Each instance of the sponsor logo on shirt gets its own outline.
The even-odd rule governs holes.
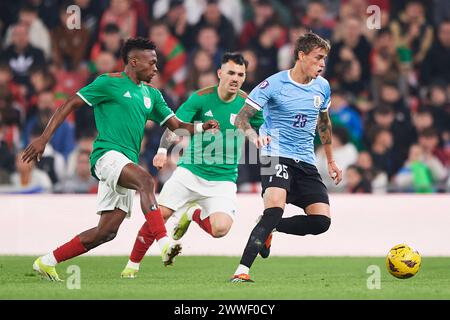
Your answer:
[[[123,96],[128,98],[132,98],[130,93],[131,92],[127,91],[123,94]]]
[[[209,117],[213,117],[213,114],[211,110],[210,110],[205,113],[204,114],[204,115]]]

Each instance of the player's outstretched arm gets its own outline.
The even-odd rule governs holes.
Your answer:
[[[328,171],[330,176],[334,181],[336,185],[339,184],[342,179],[342,171],[337,166],[333,157],[332,140],[332,126],[331,121],[329,117],[328,110],[323,112],[319,112],[318,127],[319,134],[320,136],[321,142],[324,146],[328,167]]]
[[[216,130],[220,128],[219,123],[215,120],[209,120],[204,123],[196,123],[198,124],[187,123],[180,120],[175,116],[174,116],[167,120],[166,124],[169,129],[177,135],[181,136],[185,136],[192,135],[211,129]]]
[[[258,110],[246,103],[242,109],[241,109],[236,118],[235,123],[236,128],[241,129],[250,141],[255,144],[257,148],[263,147],[261,146],[266,145],[270,142],[270,137],[259,137],[256,131],[252,127],[250,123],[250,119],[258,112]]]
[[[160,141],[160,145],[157,153],[153,159],[153,164],[157,169],[161,169],[165,164],[167,160],[167,151],[170,146],[177,140],[177,136],[185,136],[192,135],[196,133],[211,129],[215,130],[219,129],[219,123],[215,120],[210,120],[204,123],[200,123],[196,124],[182,122],[175,115],[166,122],[167,128],[162,136]]]
[[[46,145],[53,135],[56,130],[71,112],[79,108],[86,103],[78,96],[74,95],[67,100],[62,106],[58,108],[49,121],[49,122],[41,135],[36,139],[29,144],[25,149],[22,156],[22,161],[27,162],[34,160],[40,161],[42,153],[44,152]]]

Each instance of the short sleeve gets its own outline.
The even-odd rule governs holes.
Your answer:
[[[250,124],[254,129],[259,130],[259,129],[262,125],[264,122],[263,114],[262,111],[258,111],[249,121]]]
[[[76,94],[87,104],[91,106],[99,105],[106,100],[108,96],[107,94],[108,86],[110,86],[109,79],[106,74],[98,77],[92,82],[88,85],[79,90]]]
[[[330,87],[328,83],[326,83],[324,90],[324,100],[320,108],[321,113],[322,112],[326,112],[330,106],[331,102],[331,92]]]
[[[156,122],[161,126],[170,118],[174,115],[173,111],[169,108],[166,102],[162,96],[161,92],[158,90],[153,94],[154,98],[154,106],[147,118],[148,120],[152,120]]]
[[[271,97],[273,93],[274,89],[268,79],[266,79],[253,89],[247,98],[245,102],[256,109],[259,110],[263,109]]]
[[[184,122],[192,123],[200,109],[200,104],[198,103],[198,99],[197,94],[193,94],[177,109],[176,114],[177,118]]]

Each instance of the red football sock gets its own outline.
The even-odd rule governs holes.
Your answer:
[[[208,217],[203,220],[202,221],[200,217],[201,211],[202,210],[198,209],[193,213],[192,220],[194,221],[204,230],[211,235],[212,235],[212,229],[210,221]]]
[[[130,261],[134,262],[135,263],[140,263],[151,245],[154,242],[155,238],[151,232],[150,231],[148,224],[148,222],[145,222],[139,231],[132,250],[130,257]]]
[[[81,241],[78,235],[73,238],[73,239],[59,247],[53,251],[53,254],[58,263],[64,261],[82,254],[88,251],[81,242]]]
[[[150,233],[152,233],[155,239],[158,240],[168,235],[165,226],[164,220],[161,213],[160,209],[158,207],[158,209],[151,211],[148,212],[144,215],[147,222]]]

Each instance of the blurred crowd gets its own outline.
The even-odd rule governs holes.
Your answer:
[[[90,176],[89,156],[96,133],[92,109],[86,105],[70,116],[56,132],[39,163],[23,164],[19,154],[29,141],[41,134],[53,113],[66,99],[101,74],[124,70],[119,50],[125,38],[138,36],[149,37],[157,46],[159,75],[151,83],[160,90],[173,111],[195,90],[218,83],[216,71],[220,64],[220,56],[227,51],[241,51],[249,63],[243,90],[249,92],[268,76],[293,65],[293,44],[298,36],[310,30],[331,41],[332,47],[324,74],[332,86],[332,103],[329,111],[333,122],[333,139],[335,158],[345,173],[344,182],[336,187],[328,177],[324,152],[317,140],[317,166],[330,192],[369,193],[404,192],[426,193],[450,191],[450,2],[446,0],[130,0],[79,0],[71,1],[45,0],[1,0],[0,9],[0,192],[27,193],[44,192],[67,193],[96,193],[97,181]],[[159,187],[169,178],[176,165],[176,155],[172,156],[167,166],[159,172],[152,166],[152,158],[157,150],[163,129],[149,121],[141,151],[141,163],[159,180]],[[240,164],[239,192],[260,192],[258,165]],[[367,10],[370,5],[377,5],[379,11]]]

